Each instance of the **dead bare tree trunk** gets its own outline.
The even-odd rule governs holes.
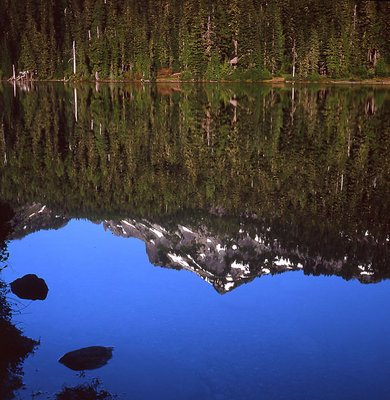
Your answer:
[[[77,90],[78,89],[74,88],[74,108],[75,120],[77,123],[78,119],[78,105]]]
[[[205,35],[206,48],[205,52],[210,58],[213,43],[212,38],[212,28],[211,17],[212,16],[208,15],[207,24],[207,29]]]
[[[293,57],[292,62],[292,72],[293,78],[295,77],[296,65],[296,58],[297,54],[296,49],[296,44],[295,37],[293,41],[292,54]]]
[[[73,41],[73,72],[75,76],[76,74],[76,48],[75,41]]]
[[[6,145],[4,131],[4,126],[5,125],[1,124],[0,135],[0,149],[4,150],[3,151],[3,165],[7,165],[7,160]]]
[[[295,90],[294,86],[293,87],[292,85],[291,96],[291,105],[290,118],[291,130],[294,124],[294,115],[296,110],[295,101]],[[294,84],[294,82],[293,81],[293,86]]]

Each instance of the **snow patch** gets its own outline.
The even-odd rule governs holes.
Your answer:
[[[231,281],[230,282],[234,280],[231,274],[227,274],[226,279],[227,281]]]
[[[204,281],[205,281],[211,285],[213,284],[211,280],[207,277],[203,277]]]
[[[136,229],[135,225],[132,224],[125,220],[120,221],[123,223],[121,224],[124,224]]]
[[[166,229],[159,225],[155,224],[153,224],[154,227],[161,231],[166,233],[167,232]]]
[[[168,253],[168,257],[174,262],[184,267],[190,267],[190,266],[187,261],[183,259],[184,258],[180,256],[173,253]]]
[[[45,204],[38,212],[30,214],[28,217],[28,219],[29,219],[35,215],[41,213],[45,210],[46,206]]]
[[[276,261],[274,261],[274,264],[277,266],[287,266],[291,263],[289,259],[286,259],[282,257],[280,259],[276,259]]]
[[[233,282],[229,282],[224,285],[225,290],[227,290],[227,291],[234,287],[235,283]]]
[[[374,275],[374,272],[370,271],[364,271],[360,272],[360,275],[366,275],[370,276]]]
[[[371,264],[366,265],[368,266],[358,265],[358,268],[363,272],[360,272],[360,275],[372,275],[375,273],[372,271],[372,267]]]
[[[248,264],[244,264],[240,263],[235,260],[231,265],[231,268],[239,269],[245,273],[249,273],[250,271],[249,265]]]
[[[225,251],[226,251],[226,246],[222,246],[219,244],[217,244],[216,249],[218,252]]]
[[[190,254],[187,254],[187,256],[198,268],[202,268],[195,260]]]
[[[262,244],[265,242],[256,234],[255,239],[254,240],[259,243]]]
[[[262,268],[262,272],[265,274],[269,274],[271,272],[270,269],[266,268]]]
[[[189,233],[194,234],[194,232],[184,226],[181,226],[182,230]]]
[[[161,232],[154,228],[150,228],[150,231],[154,233],[157,237],[162,238],[164,236]]]

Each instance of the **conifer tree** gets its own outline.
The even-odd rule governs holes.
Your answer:
[[[0,18],[0,71],[10,77],[13,63],[18,70],[28,68],[36,70],[39,78],[72,76],[72,44],[76,41],[77,78],[91,78],[96,74],[102,78],[153,79],[161,68],[176,72],[182,72],[184,77],[218,79],[222,77],[235,79],[243,76],[250,77],[253,70],[268,70],[274,75],[286,73],[304,77],[318,74],[336,77],[363,77],[378,74],[384,76],[389,73],[390,53],[389,2],[345,0],[326,2],[319,0],[250,0],[245,2],[236,0],[160,0],[156,1],[116,0],[26,0],[22,2],[3,0],[4,4]]]

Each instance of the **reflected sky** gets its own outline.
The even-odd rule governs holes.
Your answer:
[[[287,399],[389,399],[390,391],[387,381],[390,364],[390,316],[387,305],[390,299],[390,281],[383,281],[379,284],[363,285],[357,281],[345,281],[337,277],[310,277],[297,272],[261,277],[222,296],[196,275],[186,271],[169,270],[152,266],[148,261],[143,241],[118,237],[103,229],[101,225],[73,219],[68,225],[58,231],[41,231],[10,243],[9,267],[1,274],[8,283],[27,273],[34,273],[46,280],[50,289],[47,299],[42,302],[21,301],[21,313],[13,319],[28,337],[42,340],[39,349],[24,363],[26,390],[19,392],[19,399],[31,398],[31,391],[42,390],[52,395],[65,384],[83,384],[83,379],[57,362],[69,350],[95,345],[115,347],[114,356],[109,364],[96,371],[86,372],[87,378],[99,377],[110,392],[132,399]]]

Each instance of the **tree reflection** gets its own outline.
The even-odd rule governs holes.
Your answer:
[[[296,88],[247,85],[120,86],[101,84],[98,91],[89,86],[78,86],[77,91],[77,122],[74,116],[73,87],[48,85],[37,86],[36,90],[13,97],[6,88],[0,96],[1,116],[0,153],[6,161],[0,168],[0,197],[19,208],[15,238],[37,229],[63,226],[70,217],[81,217],[112,222],[130,218],[158,223],[174,230],[187,219],[198,216],[192,225],[196,229],[203,224],[219,239],[234,238],[240,228],[230,223],[232,219],[248,227],[244,233],[253,239],[260,236],[273,245],[268,249],[273,257],[287,254],[309,274],[336,273],[348,279],[358,275],[362,282],[373,282],[389,275],[389,196],[390,164],[385,161],[390,151],[390,91],[365,87],[356,88],[301,86]],[[157,262],[173,267],[167,254]],[[163,248],[155,251],[164,254]]]
[[[21,365],[23,361],[34,349],[39,343],[24,336],[20,330],[13,325],[12,320],[12,308],[7,298],[8,290],[7,285],[0,279],[0,373],[0,398],[5,400],[13,398],[16,390],[22,387],[22,379],[23,373]],[[9,232],[9,222],[8,218],[12,215],[12,211],[6,206],[0,203],[0,264],[5,262],[8,255],[5,239]]]
[[[56,400],[111,400],[116,397],[112,395],[109,392],[102,388],[99,380],[95,379],[90,382],[91,383],[86,383],[72,387],[64,387],[60,392],[56,394]]]

